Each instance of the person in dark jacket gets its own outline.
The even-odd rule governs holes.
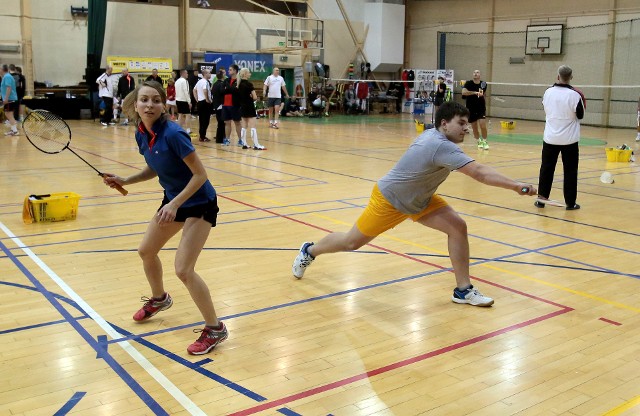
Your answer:
[[[222,107],[224,95],[224,81],[226,76],[226,72],[224,68],[220,68],[217,72],[215,81],[212,86],[212,104],[213,110],[216,116],[217,124],[217,128],[215,138],[216,143],[222,144],[225,137],[225,122],[222,115]]]
[[[133,77],[129,73],[128,69],[124,68],[118,81],[117,90],[117,96],[119,99],[120,103],[122,103],[125,97],[131,92],[135,89],[135,81]],[[126,115],[121,125],[128,125],[129,121]]]

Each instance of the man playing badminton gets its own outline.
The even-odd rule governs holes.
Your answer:
[[[474,70],[472,80],[467,81],[464,85],[462,92],[462,96],[466,101],[466,106],[470,111],[469,120],[472,127],[474,138],[476,139],[478,148],[488,150],[489,146],[487,142],[486,109],[486,103],[485,98],[487,86],[486,82],[481,81],[481,75],[479,70]]]
[[[322,254],[356,250],[372,241],[375,237],[392,228],[409,218],[420,224],[447,234],[449,254],[453,267],[457,286],[453,291],[452,302],[477,306],[490,306],[495,302],[492,298],[485,296],[471,284],[469,274],[469,246],[466,223],[448,203],[435,192],[453,170],[461,172],[484,184],[512,190],[521,195],[536,195],[536,189],[531,185],[517,182],[502,175],[490,167],[476,162],[462,151],[458,144],[462,143],[468,127],[469,110],[458,103],[449,100],[441,105],[435,116],[435,127],[420,135],[396,164],[374,187],[368,205],[350,231],[343,233],[334,232],[324,237],[317,243],[305,242],[294,261],[292,270],[295,277],[302,278],[306,269],[316,257]]]
[[[544,208],[545,204],[542,199],[548,199],[550,196],[558,155],[562,155],[564,175],[563,188],[566,210],[575,210],[580,209],[580,205],[576,204],[579,156],[580,121],[583,117],[585,109],[583,95],[569,84],[572,78],[572,70],[569,66],[563,65],[558,68],[557,82],[545,91],[542,101],[546,116],[539,179],[539,192],[540,198],[533,204],[539,208]]]

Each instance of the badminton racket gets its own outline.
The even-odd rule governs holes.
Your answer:
[[[67,149],[94,170],[100,177],[106,176],[69,147],[71,140],[71,131],[67,123],[60,117],[46,110],[33,110],[29,114],[22,123],[22,127],[29,142],[37,149],[46,154],[57,154]],[[122,195],[127,195],[128,191],[123,188],[119,185],[115,184],[112,186],[119,191]]]
[[[536,202],[547,205],[558,207],[566,208],[566,204],[556,200],[544,198],[544,197],[539,196],[536,198]]]

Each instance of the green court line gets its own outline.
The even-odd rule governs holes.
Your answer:
[[[492,142],[527,145],[542,145],[542,134],[536,135],[537,134],[509,133],[503,132],[496,134],[489,131],[488,138],[488,142]],[[608,143],[604,140],[595,138],[581,137],[580,142],[580,146],[602,146]]]
[[[318,125],[339,124],[387,124],[414,123],[414,119],[391,117],[384,115],[379,115],[372,114],[368,115],[354,115],[350,116],[344,115],[332,115],[329,117],[322,117],[316,118],[302,117],[298,118],[292,117],[287,117],[283,119],[302,123]],[[488,137],[489,142],[516,144],[519,145],[542,145],[542,132],[539,134],[514,133],[504,129],[499,128],[497,133],[490,131]],[[602,146],[608,143],[604,140],[595,138],[583,137],[580,140],[580,146]]]

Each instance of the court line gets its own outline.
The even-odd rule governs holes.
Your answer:
[[[344,295],[421,278],[451,271],[453,269],[438,265],[435,265],[436,269],[431,271],[384,281],[326,294],[257,309],[238,313],[222,317],[219,319],[227,320],[285,308],[315,301],[328,299]],[[165,333],[196,326],[202,325],[203,321],[191,323],[135,335],[130,337],[112,339],[107,343],[115,343],[121,340],[132,340]],[[558,305],[552,302],[490,281],[489,284],[511,292],[543,302],[552,304],[555,306],[564,307],[564,305]],[[536,252],[561,245],[571,244],[573,242],[566,242],[550,246],[527,250],[520,252],[508,254],[497,258],[498,259],[512,257]],[[375,254],[395,254],[388,250],[383,252],[375,252]],[[414,261],[431,264],[414,258],[410,259]],[[475,279],[479,280],[485,281],[476,277]],[[361,250],[356,253],[362,253]],[[485,260],[492,261],[495,259]],[[474,264],[480,264],[480,262]]]
[[[14,257],[13,261],[57,310],[66,318],[76,330],[100,355],[143,401],[149,408],[158,414],[168,414],[165,410],[134,380],[108,352],[97,343],[85,328],[78,324],[66,310],[22,263]],[[79,306],[91,317],[96,324],[112,338],[119,337],[119,333],[87,303],[50,268],[0,221],[0,228],[28,257]],[[191,414],[206,416],[206,414],[138,351],[128,342],[118,344],[126,352],[159,384]],[[12,255],[10,250],[0,241],[0,246],[7,255]]]
[[[619,415],[636,406],[640,405],[640,395],[639,395],[606,412],[601,415],[604,416],[615,416]]]
[[[72,395],[72,396],[64,406],[56,412],[53,416],[63,416],[68,414],[78,403],[86,394],[86,392],[77,392]]]
[[[8,334],[8,333],[24,331],[34,329],[40,328],[48,326],[66,323],[68,322],[64,319],[52,321],[41,323],[18,327],[0,331],[0,335]],[[79,320],[88,318],[88,316],[82,316],[80,317],[73,317],[73,319],[77,321]]]
[[[332,390],[391,371],[401,368],[453,351],[526,327],[552,318],[573,311],[573,308],[565,307],[557,311],[550,313],[516,324],[475,337],[413,357],[393,363],[362,373],[333,382],[329,383],[249,408],[229,414],[229,416],[245,416],[286,404]]]

